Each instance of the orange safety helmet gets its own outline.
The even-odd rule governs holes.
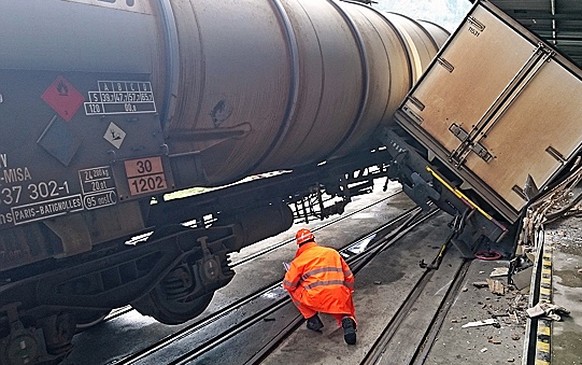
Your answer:
[[[296,234],[296,242],[298,246],[300,246],[305,243],[312,241],[314,241],[314,236],[312,232],[308,229],[302,228]]]

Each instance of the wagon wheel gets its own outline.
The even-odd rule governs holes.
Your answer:
[[[178,300],[170,299],[158,286],[145,296],[131,303],[134,308],[143,314],[151,316],[161,323],[173,325],[183,323],[201,314],[211,302],[214,292],[208,293],[201,296],[189,297]]]

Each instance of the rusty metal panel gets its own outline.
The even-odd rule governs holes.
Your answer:
[[[510,221],[515,219],[528,200],[524,190],[529,175],[539,189],[545,186],[549,181],[579,149],[582,142],[582,112],[578,104],[582,91],[580,70],[511,19],[490,4],[485,2],[476,4],[416,87],[412,90],[399,110],[397,118],[402,125],[432,150],[471,187],[477,191]]]

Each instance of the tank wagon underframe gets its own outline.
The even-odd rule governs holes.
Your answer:
[[[385,150],[353,154],[349,158],[336,160],[319,166],[307,167],[268,178],[264,177],[189,197],[166,200],[160,195],[157,202],[143,208],[145,229],[136,236],[104,242],[95,250],[61,259],[44,261],[21,268],[4,271],[1,276],[3,283],[0,287],[0,333],[4,336],[0,341],[0,349],[5,361],[12,356],[21,356],[43,362],[60,358],[70,350],[70,343],[76,327],[82,327],[102,317],[112,309],[129,303],[139,311],[167,324],[178,324],[193,318],[204,310],[212,298],[215,290],[227,284],[235,273],[229,268],[228,253],[288,229],[295,219],[306,219],[308,213],[318,220],[340,212],[352,197],[370,191],[374,179],[388,176],[384,162],[390,158]],[[313,212],[292,211],[288,205],[304,206],[303,201],[321,197],[328,196]]]

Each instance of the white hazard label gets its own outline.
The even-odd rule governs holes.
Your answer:
[[[126,132],[125,132],[118,126],[115,123],[111,122],[107,129],[107,130],[103,137],[106,140],[118,149],[120,148],[126,136]]]

